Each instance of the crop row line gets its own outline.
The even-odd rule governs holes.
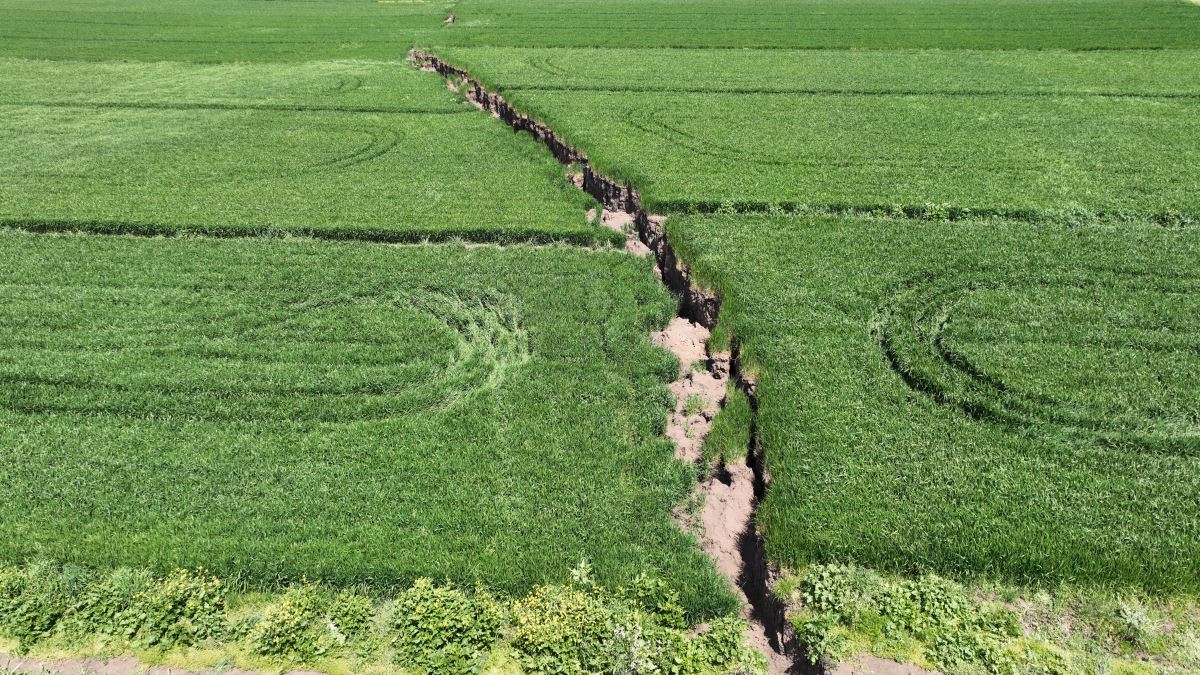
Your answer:
[[[784,45],[758,44],[716,45],[674,44],[639,45],[635,48],[642,50],[737,51],[755,50],[826,52],[888,52],[924,50],[929,51],[937,48],[918,48],[906,47],[869,49],[852,46]],[[1098,46],[1076,47],[1057,46],[1045,47],[1032,46],[1010,47],[997,46],[988,48],[990,52],[1055,52],[1078,53],[1148,51],[1168,52],[1179,48],[1144,46]],[[598,43],[586,44],[574,43],[563,45],[538,45],[536,49],[629,50],[634,41],[625,41],[614,44],[610,43],[602,44]],[[510,43],[495,43],[472,42],[459,46],[484,49],[511,49],[515,46]],[[605,30],[609,36],[621,30],[609,25],[596,28]],[[951,48],[955,51],[975,51],[970,49]]]
[[[1145,223],[1168,227],[1192,227],[1200,225],[1200,213],[1169,210],[1156,212],[1091,210],[1082,208],[1053,209],[1049,208],[1012,208],[974,207],[946,204],[927,203],[918,205],[896,204],[870,204],[814,203],[790,201],[776,202],[731,202],[679,200],[654,201],[653,207],[656,211],[669,214],[767,214],[824,216],[828,215],[952,222],[991,219],[997,219],[1038,224],[1054,224],[1065,225]]]
[[[950,89],[940,90],[896,89],[806,88],[738,87],[637,86],[567,85],[516,84],[496,87],[502,91],[617,93],[711,94],[784,95],[811,96],[875,96],[880,97],[903,96],[1031,98],[1049,97],[1070,98],[1125,98],[1179,100],[1200,100],[1200,93],[1174,92],[1149,93],[1106,91],[1045,91],[1031,90],[1023,91]]]
[[[450,109],[394,108],[362,106],[332,106],[204,102],[130,102],[108,101],[0,101],[0,106],[60,108],[104,109],[158,110],[179,110],[183,111],[202,110],[229,111],[319,112],[346,113],[366,113],[420,115],[450,115],[470,112],[464,110]]]
[[[221,225],[211,224],[173,224],[125,221],[0,218],[0,227],[40,234],[83,234],[150,237],[175,237],[229,239],[269,238],[274,239],[303,239],[375,243],[391,245],[420,245],[461,242],[484,245],[568,246],[596,250],[612,250],[613,241],[607,232],[587,232],[551,234],[536,228],[501,231],[485,227],[462,227],[432,231],[408,231],[362,228],[329,228]]]

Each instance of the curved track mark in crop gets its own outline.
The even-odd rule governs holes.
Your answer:
[[[973,419],[995,424],[1017,432],[1039,432],[1046,428],[1108,447],[1171,454],[1193,454],[1200,451],[1200,423],[1155,414],[1152,409],[1134,410],[1106,404],[1106,400],[1093,398],[1103,392],[1090,391],[1070,400],[1031,390],[991,371],[958,344],[949,329],[959,317],[961,307],[975,292],[1024,294],[1038,289],[1088,291],[1103,284],[1090,276],[1072,279],[1048,277],[1026,278],[983,270],[969,273],[923,274],[908,280],[895,289],[876,313],[871,330],[887,363],[908,387],[933,399],[938,404],[953,407]],[[1146,355],[1200,353],[1200,343],[1163,344],[1144,332],[1130,330],[1113,336],[1067,341],[1056,339],[1031,344],[1082,349],[1137,350]],[[1102,271],[1123,287],[1187,298],[1200,291],[1200,278],[1158,279],[1130,278],[1112,270]]]
[[[673,145],[684,148],[695,154],[733,161],[776,167],[781,167],[794,165],[793,161],[762,157],[751,152],[709,139],[702,139],[666,123],[644,115],[636,118],[632,115],[625,118],[625,122],[636,129]]]
[[[361,130],[367,137],[367,142],[347,153],[314,163],[309,169],[298,171],[302,173],[340,169],[345,169],[374,160],[394,150],[400,143],[401,135],[396,129],[374,126]]]
[[[406,289],[387,296],[336,296],[298,303],[263,317],[234,313],[193,328],[193,338],[185,345],[161,344],[152,330],[103,349],[88,350],[86,354],[149,365],[121,380],[106,380],[90,370],[87,360],[70,362],[79,350],[34,349],[35,357],[0,370],[0,408],[24,414],[78,414],[129,418],[223,422],[311,420],[320,423],[354,423],[446,409],[500,386],[512,372],[530,359],[529,340],[519,312],[509,297],[498,292],[467,299],[435,289]],[[422,314],[423,319],[392,317],[399,322],[422,320],[443,335],[443,350],[412,355],[409,362],[390,363],[395,354],[405,354],[406,342],[384,331],[355,337],[357,362],[320,362],[319,355],[331,341],[345,346],[344,338],[319,336],[323,327],[354,320],[356,315],[390,312]],[[114,303],[113,313],[119,315],[122,308],[153,304],[138,300],[148,289],[98,287],[89,301]],[[303,383],[280,383],[270,376],[278,366],[300,367],[306,371]],[[169,369],[155,372],[153,365],[164,360],[186,372],[206,375],[177,377]],[[260,372],[262,378],[224,379],[221,372]],[[90,327],[83,321],[75,329],[86,332]],[[26,292],[41,293],[47,289],[39,287]],[[35,335],[27,347],[36,347]]]
[[[353,74],[344,74],[336,77],[334,84],[324,89],[320,93],[323,95],[341,95],[352,92],[360,88],[363,84],[363,77]]]
[[[524,61],[532,68],[540,72],[557,77],[565,77],[570,75],[570,73],[558,65],[549,57],[538,58],[530,57]]]

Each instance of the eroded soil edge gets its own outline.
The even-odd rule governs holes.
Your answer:
[[[765,494],[767,480],[752,421],[750,450],[744,461],[729,461],[709,470],[702,460],[703,441],[731,386],[742,389],[756,412],[755,383],[743,374],[736,352],[715,354],[709,347],[710,332],[716,325],[721,305],[716,295],[701,288],[669,244],[662,217],[646,213],[637,191],[592,169],[586,154],[566,143],[550,127],[516,110],[499,94],[488,90],[465,70],[446,63],[435,55],[413,49],[408,56],[416,67],[442,75],[451,89],[460,92],[474,105],[496,116],[518,132],[527,132],[543,143],[568,170],[577,187],[594,197],[603,207],[601,214],[589,213],[589,218],[627,234],[627,250],[636,255],[654,255],[656,276],[680,299],[678,317],[664,330],[654,335],[654,341],[675,353],[680,362],[679,378],[669,385],[677,400],[665,434],[675,442],[677,458],[695,464],[700,480],[696,488],[704,503],[698,514],[676,513],[682,525],[698,531],[702,549],[713,559],[720,573],[730,580],[743,600],[742,616],[750,622],[749,640],[767,656],[771,674],[813,671],[792,636],[784,615],[784,607],[770,591],[776,573],[765,557],[762,537],[755,525],[756,507]]]

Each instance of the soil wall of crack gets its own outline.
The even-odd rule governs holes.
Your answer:
[[[654,256],[658,278],[679,298],[679,317],[653,339],[680,357],[680,377],[670,385],[677,402],[669,421],[667,434],[676,444],[676,456],[682,460],[701,464],[701,446],[714,418],[724,404],[729,385],[739,388],[747,395],[753,412],[757,410],[754,382],[743,376],[737,355],[709,352],[708,338],[719,317],[720,303],[716,295],[700,287],[669,242],[662,217],[647,213],[635,188],[593,170],[585,153],[563,141],[550,127],[513,108],[500,94],[488,90],[465,70],[446,63],[434,55],[413,49],[409,57],[414,66],[437,73],[476,106],[502,120],[516,132],[527,132],[543,143],[568,170],[578,166],[580,173],[571,176],[577,186],[602,204],[601,224],[624,230],[630,240],[627,251]],[[767,559],[754,516],[767,488],[767,478],[751,417],[749,456],[719,465],[710,471],[701,465],[699,490],[705,497],[699,518],[701,546],[743,597],[743,616],[752,626],[747,638],[767,656],[770,673],[820,673],[825,669],[810,665],[786,621],[784,604],[770,591],[778,571]]]

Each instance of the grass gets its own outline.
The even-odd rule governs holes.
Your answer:
[[[1191,299],[1198,291],[1200,239],[1195,230],[1142,226],[1065,228],[996,221],[952,224],[870,219],[698,216],[668,220],[671,235],[705,282],[728,298],[721,321],[740,341],[742,355],[761,370],[757,431],[773,481],[758,517],[772,558],[786,565],[848,561],[900,572],[935,571],[952,576],[1135,587],[1154,592],[1197,590],[1197,493],[1200,326]]]
[[[457,62],[580,146],[599,169],[632,182],[652,210],[668,213],[672,242],[723,300],[720,335],[758,376],[756,407],[734,390],[703,447],[709,463],[763,449],[771,483],[758,517],[771,559],[802,573],[820,563],[868,564],[905,590],[933,571],[955,578],[983,608],[1016,606],[1031,640],[1097,658],[1086,667],[1118,671],[1134,660],[1194,670],[1199,446],[1197,200],[1200,10],[1181,0],[814,0],[802,2],[637,0],[441,1],[0,0],[0,226],[0,402],[0,460],[11,468],[0,488],[0,561],[47,557],[98,567],[204,565],[249,588],[274,590],[300,578],[392,591],[426,575],[518,596],[588,560],[600,582],[615,588],[646,570],[680,590],[690,618],[712,617],[736,607],[727,585],[668,514],[689,496],[695,477],[661,436],[674,364],[645,337],[675,311],[646,264],[609,251],[379,246],[304,238],[612,245],[622,237],[584,222],[589,206],[540,147],[465,105],[438,80],[402,63],[414,44]],[[847,632],[857,652],[897,636],[853,621],[825,632],[801,625],[814,642]],[[931,649],[974,648],[954,627],[918,635]],[[173,239],[29,234],[78,230],[109,234],[186,235]]]
[[[107,233],[248,235],[283,232],[331,238],[404,242],[458,238],[488,241],[566,241],[588,245],[620,240],[620,236],[587,223],[584,213],[592,202],[568,184],[556,162],[539,152],[531,139],[503,133],[496,122],[467,108],[431,77],[400,64],[350,62],[295,65],[74,64],[68,69],[38,61],[0,60],[3,119],[0,123],[0,223],[36,230],[76,229]]]
[[[420,35],[436,34],[447,12],[446,3],[436,1],[402,0],[391,2],[343,2],[339,0],[290,0],[266,2],[238,2],[229,0],[67,0],[49,5],[38,0],[4,0],[0,7],[0,55],[47,59],[60,59],[225,62],[293,62],[336,59],[403,59],[408,45]]]
[[[1194,672],[1200,664],[1200,650],[1196,650],[1200,619],[1193,596],[1146,596],[1130,591],[1117,592],[1068,586],[1034,588],[998,583],[959,584],[930,575],[915,579],[879,574],[867,569],[841,565],[816,565],[783,576],[774,590],[788,605],[789,620],[798,632],[809,635],[809,657],[838,662],[860,654],[871,654],[946,672],[1045,672],[1147,674]]]
[[[702,0],[684,3],[673,0],[612,0],[602,3],[573,0],[515,3],[510,0],[461,0],[453,8],[459,20],[453,28],[428,38],[439,44],[552,47],[624,47],[628,46],[734,48],[756,47],[856,49],[905,48],[970,49],[1107,49],[1189,47],[1200,45],[1200,12],[1182,0],[1068,0],[1064,1],[1010,0],[982,3],[969,0],[812,0],[801,2]]]
[[[740,461],[749,456],[751,448],[751,441],[753,414],[748,397],[740,388],[730,387],[727,392],[724,406],[714,420],[713,426],[704,440],[702,451],[704,464],[709,466]]]
[[[691,616],[710,616],[733,607],[731,594],[690,537],[670,522],[670,509],[690,492],[694,477],[662,436],[675,362],[649,342],[648,330],[665,324],[675,308],[644,262],[617,253],[440,246],[393,248],[360,244],[31,235],[10,231],[0,234],[0,336],[0,459],[11,468],[0,490],[0,559],[14,561],[42,555],[99,568],[201,566],[259,588],[302,578],[386,588],[426,575],[518,594],[541,582],[560,581],[582,558],[590,561],[598,581],[615,587],[648,570],[679,590]]]
[[[223,671],[232,668],[262,672],[305,669],[330,674],[470,672],[512,673],[553,671],[567,673],[624,672],[647,664],[678,675],[765,674],[765,659],[744,640],[745,621],[725,616],[694,627],[685,618],[678,596],[654,577],[640,576],[619,587],[603,587],[588,577],[586,565],[576,567],[568,583],[538,586],[522,596],[499,595],[481,586],[465,587],[424,578],[387,596],[368,593],[360,587],[338,589],[305,581],[277,593],[239,592],[220,578],[196,570],[173,570],[164,577],[127,567],[105,572],[40,560],[19,567],[0,565],[0,654],[20,654],[43,664],[58,657],[93,657],[100,664],[116,653],[135,657],[137,670],[157,667]],[[65,669],[71,664],[50,663],[50,668]]]
[[[1097,51],[882,50],[745,49],[719,50],[700,48],[661,49],[633,47],[607,48],[442,47],[437,52],[499,91],[595,91],[677,93],[881,94],[1006,95],[1097,95],[1162,97],[1199,97],[1200,86],[1193,74],[1200,66],[1200,52],[1194,49]]]
[[[627,179],[640,188],[649,209],[674,212],[810,207],[865,210],[940,205],[1024,219],[1041,219],[1055,213],[1078,211],[1093,215],[1149,213],[1165,217],[1200,214],[1188,168],[1200,160],[1188,139],[1200,138],[1196,112],[1200,100],[1188,97],[1101,96],[1077,93],[1042,95],[1004,92],[1012,78],[1000,72],[961,95],[942,92],[947,72],[912,84],[897,67],[887,75],[876,75],[866,89],[888,84],[903,91],[880,89],[880,93],[815,89],[807,93],[724,93],[649,91],[517,88],[507,94],[513,103],[559,130],[603,171]],[[1155,68],[1146,68],[1146,82],[1118,85],[1131,91],[1170,87],[1169,80],[1154,79]],[[1038,72],[1053,72],[1053,58],[1030,64]],[[1103,65],[1088,67],[1101,87]],[[644,52],[624,54],[626,61],[646,60]],[[836,61],[826,64],[827,82],[838,69]],[[707,62],[716,69],[721,55],[714,52]],[[661,82],[648,76],[640,81],[657,87]],[[671,61],[669,51],[658,60]]]

